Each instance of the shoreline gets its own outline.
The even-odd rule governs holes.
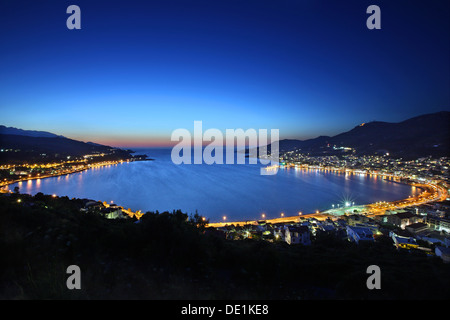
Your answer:
[[[142,161],[155,161],[151,158],[146,159],[138,158],[135,159],[131,158],[127,159],[118,161],[111,161],[93,164],[85,168],[75,169],[73,171],[43,176],[29,177],[22,179],[12,181],[10,182],[0,184],[0,193],[13,193],[13,191],[9,190],[8,186],[18,183],[25,182],[33,180],[45,179],[50,178],[60,177],[65,175],[69,175],[89,170],[95,168],[126,163]],[[121,210],[129,216],[131,217],[135,217],[139,220],[143,214],[140,209],[135,212],[129,209],[125,209],[124,207],[120,206]],[[100,200],[94,200],[92,201],[102,202],[105,207],[109,207],[109,204],[107,202]],[[55,196],[61,197],[59,194]]]
[[[121,164],[125,162],[127,163],[131,162],[144,161],[154,161],[154,159],[125,159],[127,160],[114,161],[110,161],[103,163],[98,163],[90,165],[89,166],[85,168],[75,169],[73,171],[61,173],[54,174],[50,175],[40,176],[29,177],[8,182],[1,182],[0,185],[0,190],[9,186],[9,185],[21,182],[32,180],[44,179],[49,178],[57,177],[77,173],[91,169],[97,167],[101,167],[109,165],[114,165]]]
[[[441,201],[445,200],[448,192],[444,188],[439,186],[435,183],[422,183],[414,182],[412,178],[408,177],[401,177],[388,173],[368,172],[358,169],[340,169],[328,167],[323,167],[315,166],[311,168],[307,165],[297,166],[288,162],[284,165],[274,165],[266,167],[267,170],[296,168],[294,169],[319,170],[348,173],[355,174],[359,174],[380,176],[384,181],[407,185],[421,189],[423,191],[416,197],[380,203],[372,203],[363,205],[347,207],[349,211],[358,208],[369,211],[365,214],[369,217],[382,214],[389,210],[398,210],[403,208]],[[296,223],[300,222],[302,218],[315,218],[319,220],[330,218],[336,218],[345,215],[345,208],[339,210],[344,210],[344,214],[338,215],[330,213],[336,209],[329,209],[315,213],[303,214],[296,216],[292,216],[269,219],[250,220],[240,221],[215,222],[207,224],[207,227],[212,227],[216,228],[231,225],[241,226],[251,224],[256,225],[262,222],[269,223]],[[433,194],[437,193],[438,195],[432,199],[425,200],[425,199],[420,200],[420,197],[427,193]],[[400,179],[400,181],[391,180],[386,178]],[[420,203],[414,203],[415,198]]]
[[[358,169],[338,169],[326,167],[319,167],[315,166],[312,168],[304,165],[299,167],[292,164],[285,165],[275,165],[266,167],[266,170],[273,170],[275,166],[279,168],[288,169],[294,167],[295,169],[318,170],[356,174],[373,175],[380,176],[384,181],[413,186],[421,189],[422,191],[419,195],[413,198],[402,199],[384,203],[379,205],[376,203],[372,203],[344,208],[334,209],[328,209],[320,212],[303,214],[296,216],[281,217],[269,219],[250,220],[240,221],[214,222],[207,224],[207,227],[220,227],[233,224],[236,225],[257,224],[261,222],[275,223],[298,222],[303,218],[313,217],[317,219],[335,218],[346,214],[345,211],[359,208],[363,211],[368,210],[367,216],[377,215],[374,213],[370,214],[370,210],[375,211],[383,212],[432,202],[441,201],[446,198],[447,191],[443,188],[431,183],[425,184],[419,184],[410,178],[400,177],[387,173],[364,172]],[[62,176],[82,172],[93,168],[139,161],[154,161],[154,159],[145,159],[139,158],[137,159],[129,159],[118,161],[111,161],[103,163],[92,164],[85,168],[75,169],[73,171],[44,176],[30,177],[9,182],[0,185],[0,191],[5,194],[13,191],[3,189],[13,184],[31,180],[36,180]],[[421,195],[428,192],[431,194],[438,192],[439,196],[428,200],[422,200],[419,204],[409,203],[406,201],[419,200]],[[135,212],[126,209],[120,205],[120,208],[131,217],[135,216],[138,220],[143,214],[140,209]],[[343,210],[344,214],[333,214],[332,211]],[[386,177],[402,180],[398,181],[388,179]],[[103,203],[107,203],[105,201],[97,200]]]

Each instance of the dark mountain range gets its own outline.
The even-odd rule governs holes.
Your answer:
[[[2,151],[0,154],[0,162],[5,163],[10,163],[26,161],[38,161],[66,159],[70,157],[74,158],[83,156],[89,154],[99,154],[103,153],[110,156],[111,159],[131,157],[131,151],[111,147],[90,142],[87,143],[67,138],[62,136],[47,132],[39,131],[25,130],[0,126],[0,148]]]
[[[450,156],[450,111],[443,111],[437,113],[421,115],[398,123],[392,123],[375,121],[362,124],[346,132],[331,137],[327,136],[320,136],[314,139],[302,140],[287,139],[279,141],[280,152],[296,150],[312,156],[353,154],[358,155],[384,155],[388,153],[391,157],[407,159],[412,159],[427,156]],[[132,151],[115,148],[90,142],[85,143],[48,132],[40,131],[25,130],[0,126],[0,149],[8,150],[0,153],[1,162],[20,161],[45,157],[54,159],[72,157],[78,157],[88,154],[98,153],[113,154],[120,157],[130,157]]]
[[[446,111],[436,113],[422,115],[397,123],[392,123],[376,121],[362,124],[349,131],[331,137],[325,136],[321,136],[313,139],[303,140],[299,140],[287,139],[279,141],[279,147],[281,152],[295,150],[299,150],[303,153],[313,156],[334,155],[339,155],[353,153],[357,155],[383,155],[387,153],[394,158],[412,159],[427,156],[432,156],[436,157],[445,156],[450,156],[450,112]]]
[[[22,136],[39,137],[47,137],[51,138],[60,137],[65,138],[61,135],[57,135],[49,132],[32,130],[25,130],[12,127],[7,127],[3,125],[0,125],[0,135],[18,135]]]

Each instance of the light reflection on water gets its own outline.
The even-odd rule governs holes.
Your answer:
[[[198,213],[209,218],[211,222],[220,221],[225,214],[229,221],[247,219],[259,219],[263,211],[267,218],[279,217],[282,211],[285,216],[297,215],[299,211],[307,213],[328,209],[348,201],[361,204],[402,199],[420,192],[417,188],[382,179],[376,176],[356,174],[335,173],[326,171],[297,169],[280,169],[276,175],[259,175],[260,165],[174,165],[170,159],[170,149],[150,149],[144,152],[156,161],[134,162],[95,168],[70,175],[20,182],[9,187],[12,191],[17,184],[21,193],[35,194],[39,192],[79,198],[86,198],[115,203],[133,210],[152,211],[160,211],[180,209],[188,213]]]

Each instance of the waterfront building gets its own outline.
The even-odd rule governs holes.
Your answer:
[[[448,233],[450,233],[450,219],[446,218],[442,218],[430,215],[428,215],[426,219],[426,223],[428,224],[431,229],[439,231],[444,231]]]
[[[406,230],[413,234],[423,233],[424,232],[428,230],[428,226],[426,223],[418,222],[405,226]]]
[[[388,217],[388,222],[404,230],[408,224],[409,225],[410,225],[414,223],[420,222],[424,219],[410,212],[401,212],[396,214],[395,214]]]
[[[122,213],[122,212],[121,208],[116,206],[117,207],[111,207],[103,209],[102,212],[106,218],[111,219],[124,218],[124,216]]]

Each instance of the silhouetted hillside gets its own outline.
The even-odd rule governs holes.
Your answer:
[[[29,130],[25,130],[12,127],[7,127],[3,125],[0,125],[0,135],[17,135],[35,137],[60,137],[65,138],[61,135],[57,135],[49,132],[43,131]]]
[[[131,157],[131,151],[93,143],[87,143],[59,136],[49,133],[45,133],[44,136],[34,136],[27,134],[23,135],[11,134],[0,134],[0,148],[2,151],[0,154],[0,163],[14,163],[67,160],[69,158],[80,158],[85,155],[94,154],[105,154],[104,160],[117,160]],[[31,131],[22,130],[22,132],[27,133]]]
[[[357,155],[368,154],[384,154],[388,153],[393,157],[411,159],[426,156],[450,156],[450,112],[446,111],[424,115],[416,117],[397,123],[392,123],[375,121],[359,125],[351,130],[332,137],[322,136],[313,139],[305,140],[279,140],[280,151],[300,150],[311,155],[322,155],[341,154],[353,152]],[[341,149],[343,147],[351,148],[352,150]]]
[[[0,145],[2,149],[12,149],[24,151],[44,153],[56,153],[77,156],[87,154],[94,152],[103,152],[113,148],[107,146],[95,145],[86,143],[79,141],[61,137],[45,138],[47,137],[36,137],[16,135],[1,135]]]
[[[34,196],[21,194],[0,194],[0,299],[235,299],[359,299],[437,299],[448,300],[450,292],[450,267],[437,257],[428,257],[421,253],[397,251],[389,240],[360,245],[329,236],[316,237],[310,246],[252,240],[226,240],[196,227],[201,218],[193,220],[180,211],[157,213],[147,212],[137,224],[135,219],[107,219],[93,212],[79,212],[85,200],[39,194]],[[382,290],[369,290],[366,285],[367,275],[366,270],[371,264],[381,267]],[[75,264],[81,268],[81,290],[68,290],[66,267]]]
[[[0,147],[3,151],[0,154],[0,162],[5,163],[19,163],[25,161],[44,161],[67,160],[67,157],[75,158],[90,154],[99,154],[103,153],[107,155],[103,160],[115,160],[132,157],[129,151],[102,145],[87,143],[62,137],[55,137],[51,138],[43,137],[36,137],[16,135],[0,135]]]

